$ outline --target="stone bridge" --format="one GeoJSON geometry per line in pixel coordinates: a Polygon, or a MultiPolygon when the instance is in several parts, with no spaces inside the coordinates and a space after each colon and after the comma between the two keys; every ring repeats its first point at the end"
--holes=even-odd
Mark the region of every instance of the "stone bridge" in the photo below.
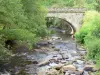
{"type": "Polygon", "coordinates": [[[54,17],[62,19],[66,21],[66,23],[67,23],[72,27],[74,31],[78,31],[80,28],[82,24],[82,20],[85,12],[87,10],[84,8],[49,8],[48,11],[47,17],[50,17],[48,18],[53,17],[54,17]]]}

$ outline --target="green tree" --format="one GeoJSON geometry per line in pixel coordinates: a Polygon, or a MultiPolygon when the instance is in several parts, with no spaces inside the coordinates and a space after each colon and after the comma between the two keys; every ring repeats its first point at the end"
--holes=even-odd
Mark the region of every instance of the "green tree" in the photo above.
{"type": "Polygon", "coordinates": [[[45,32],[47,32],[46,28],[46,24],[44,23],[46,23],[45,20],[46,11],[42,5],[41,7],[41,0],[22,0],[24,11],[25,9],[25,17],[26,15],[28,19],[27,20],[28,22],[27,23],[29,27],[28,26],[28,30],[29,30],[34,33],[38,36],[44,36],[48,33],[45,32]]]}
{"type": "Polygon", "coordinates": [[[38,36],[39,37],[43,37],[46,36],[47,32],[47,31],[45,23],[45,16],[46,12],[44,11],[46,11],[41,5],[41,1],[39,0],[0,0],[0,49],[1,47],[0,52],[0,62],[4,57],[4,59],[10,55],[10,52],[5,48],[5,44],[7,43],[4,43],[8,40],[15,40],[19,42],[19,41],[24,42],[25,42],[32,47],[32,44],[37,41],[38,36]]]}
{"type": "Polygon", "coordinates": [[[42,37],[46,35],[47,33],[45,22],[45,12],[44,14],[45,10],[44,9],[39,2],[39,0],[33,0],[35,1],[31,0],[0,0],[0,23],[2,26],[2,30],[1,28],[0,33],[5,35],[4,37],[8,40],[19,40],[32,42],[33,40],[33,43],[35,39],[36,41],[36,36],[42,37]]]}
{"type": "Polygon", "coordinates": [[[96,2],[95,9],[100,12],[100,0],[96,0],[96,2]]]}

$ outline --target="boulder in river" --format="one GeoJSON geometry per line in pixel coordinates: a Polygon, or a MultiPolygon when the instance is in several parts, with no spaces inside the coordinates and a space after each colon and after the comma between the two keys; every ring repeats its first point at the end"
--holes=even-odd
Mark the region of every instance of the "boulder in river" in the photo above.
{"type": "Polygon", "coordinates": [[[85,71],[89,71],[94,72],[98,70],[95,66],[96,65],[86,65],[84,68],[85,71]]]}
{"type": "Polygon", "coordinates": [[[66,65],[68,66],[63,66],[62,69],[64,71],[71,70],[72,71],[76,71],[76,67],[72,65],[66,65]]]}
{"type": "Polygon", "coordinates": [[[58,71],[54,69],[50,69],[50,70],[46,72],[46,75],[59,75],[59,72],[58,71]]]}
{"type": "Polygon", "coordinates": [[[59,70],[65,65],[60,63],[55,66],[53,67],[57,70],[59,70]]]}
{"type": "Polygon", "coordinates": [[[41,62],[37,65],[40,66],[44,66],[48,64],[49,64],[49,60],[45,60],[41,62]]]}

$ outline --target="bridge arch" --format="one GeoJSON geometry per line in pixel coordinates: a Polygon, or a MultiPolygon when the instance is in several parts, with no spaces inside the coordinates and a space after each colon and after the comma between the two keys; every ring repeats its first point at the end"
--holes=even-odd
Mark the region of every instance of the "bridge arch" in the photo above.
{"type": "MultiPolygon", "coordinates": [[[[69,26],[71,30],[72,31],[68,34],[74,34],[76,31],[76,29],[73,24],[70,23],[70,22],[63,18],[56,16],[58,17],[47,17],[45,18],[49,18],[53,19],[54,22],[54,18],[55,18],[59,19],[61,23],[65,22],[64,23],[62,26],[64,26],[65,24],[66,27],[69,26]],[[63,22],[61,22],[61,21],[62,21],[63,22]]],[[[67,30],[67,29],[66,28],[66,30],[67,30]]]]}
{"type": "Polygon", "coordinates": [[[83,18],[84,16],[84,14],[86,10],[85,8],[49,8],[48,11],[48,13],[46,17],[57,17],[66,21],[66,23],[67,23],[73,28],[74,32],[77,31],[79,31],[81,27],[83,18]]]}

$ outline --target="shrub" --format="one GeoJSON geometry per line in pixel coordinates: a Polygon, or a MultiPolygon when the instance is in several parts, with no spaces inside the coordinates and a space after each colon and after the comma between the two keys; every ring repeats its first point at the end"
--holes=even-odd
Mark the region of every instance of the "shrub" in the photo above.
{"type": "Polygon", "coordinates": [[[92,11],[94,12],[87,12],[84,18],[84,22],[81,29],[80,30],[80,31],[75,34],[76,41],[77,41],[81,43],[85,44],[85,45],[87,49],[87,58],[90,59],[96,60],[97,65],[96,63],[96,65],[100,68],[100,14],[98,12],[92,11]]]}
{"type": "Polygon", "coordinates": [[[82,44],[84,44],[84,39],[87,34],[88,34],[86,29],[83,30],[82,30],[79,32],[75,33],[75,37],[76,41],[82,44]]]}
{"type": "Polygon", "coordinates": [[[94,32],[93,30],[97,26],[97,22],[99,24],[98,22],[100,22],[98,18],[100,18],[98,17],[100,15],[98,12],[95,11],[91,11],[91,12],[89,11],[85,13],[84,20],[83,20],[82,28],[80,29],[80,31],[75,33],[75,38],[76,38],[76,41],[80,42],[81,43],[84,44],[85,43],[85,40],[84,39],[88,34],[91,33],[92,31],[94,32]],[[98,20],[96,20],[96,17],[98,20]],[[98,18],[97,17],[98,17],[98,18]]]}
{"type": "Polygon", "coordinates": [[[87,54],[88,58],[93,59],[95,59],[100,53],[100,39],[93,39],[95,40],[90,40],[86,45],[86,46],[88,50],[87,49],[87,54]]]}
{"type": "Polygon", "coordinates": [[[0,63],[5,62],[7,62],[8,61],[11,54],[9,50],[7,50],[4,46],[0,44],[0,63]]]}
{"type": "Polygon", "coordinates": [[[0,32],[5,35],[7,39],[16,40],[33,40],[35,36],[36,35],[32,33],[27,30],[23,29],[5,29],[0,32]]]}
{"type": "Polygon", "coordinates": [[[96,37],[99,38],[100,38],[100,14],[97,16],[96,16],[92,23],[94,26],[95,24],[95,26],[91,32],[91,35],[96,37]]]}

